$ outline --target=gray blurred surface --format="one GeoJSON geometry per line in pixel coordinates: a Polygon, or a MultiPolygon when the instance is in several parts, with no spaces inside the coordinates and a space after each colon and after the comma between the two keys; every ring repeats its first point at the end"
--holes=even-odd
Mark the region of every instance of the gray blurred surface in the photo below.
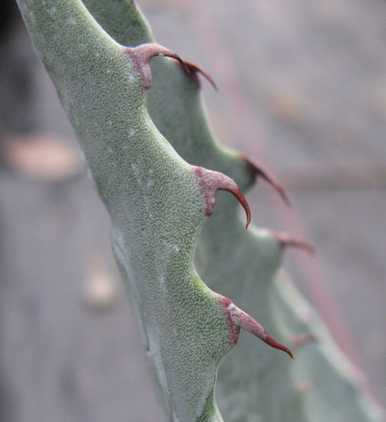
{"type": "MultiPolygon", "coordinates": [[[[287,210],[273,198],[269,190],[260,185],[249,194],[254,224],[285,230],[313,241],[318,251],[317,259],[310,259],[290,250],[286,259],[286,266],[305,294],[313,300],[328,320],[328,306],[337,307],[342,317],[331,330],[347,337],[341,344],[354,344],[356,350],[347,350],[366,372],[378,399],[386,403],[386,338],[385,334],[386,214],[386,105],[385,2],[350,0],[296,1],[212,0],[191,2],[179,0],[140,1],[159,42],[205,67],[219,85],[220,94],[213,94],[205,81],[203,86],[213,127],[222,142],[258,158],[281,175],[295,205],[292,210],[287,210]],[[374,167],[379,169],[375,176],[368,177],[374,167]]],[[[162,420],[136,330],[110,251],[108,218],[85,174],[54,181],[35,179],[4,170],[0,175],[0,417],[1,422],[95,421],[134,422],[162,420]]],[[[35,85],[40,87],[33,101],[39,128],[54,130],[71,137],[50,84],[40,70],[34,70],[35,85]]]]}

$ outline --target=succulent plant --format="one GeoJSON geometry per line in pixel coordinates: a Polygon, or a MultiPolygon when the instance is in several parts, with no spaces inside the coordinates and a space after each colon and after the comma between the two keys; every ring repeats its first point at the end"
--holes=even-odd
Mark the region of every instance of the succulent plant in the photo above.
{"type": "Polygon", "coordinates": [[[241,328],[251,332],[270,345],[292,355],[288,348],[274,340],[254,318],[262,321],[279,340],[296,345],[295,338],[316,339],[298,349],[295,363],[258,342],[251,336],[244,336],[237,349],[226,357],[219,378],[218,398],[228,421],[363,421],[378,420],[378,409],[366,399],[353,375],[354,371],[333,344],[321,323],[284,275],[275,280],[283,251],[290,244],[312,252],[312,246],[285,234],[253,228],[247,231],[238,216],[238,200],[247,212],[247,227],[250,220],[249,208],[242,192],[251,187],[258,177],[267,180],[288,203],[284,190],[275,178],[255,160],[222,148],[213,137],[206,119],[200,96],[199,73],[213,82],[204,70],[154,42],[149,28],[134,2],[122,0],[17,0],[37,52],[54,82],[63,106],[76,133],[92,180],[111,216],[114,252],[139,324],[146,353],[154,368],[167,413],[172,421],[223,421],[213,396],[218,364],[237,342],[241,328]],[[217,190],[226,190],[234,195],[222,195],[217,198],[217,212],[208,220],[214,209],[217,190]],[[159,59],[150,65],[151,57],[166,56],[176,60],[159,59]],[[238,305],[249,311],[252,316],[241,310],[238,305]]]}

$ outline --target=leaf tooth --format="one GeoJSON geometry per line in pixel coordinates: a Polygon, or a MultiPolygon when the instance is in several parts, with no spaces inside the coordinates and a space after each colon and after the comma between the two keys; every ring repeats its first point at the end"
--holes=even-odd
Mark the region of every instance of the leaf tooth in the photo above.
{"type": "Polygon", "coordinates": [[[188,74],[190,74],[190,70],[183,60],[175,53],[167,48],[155,43],[146,43],[140,45],[136,47],[124,47],[124,52],[132,59],[140,74],[142,78],[142,82],[145,90],[149,90],[151,85],[152,79],[150,64],[151,59],[156,56],[163,56],[172,58],[176,60],[181,64],[188,74]]]}
{"type": "Polygon", "coordinates": [[[288,247],[294,247],[303,250],[307,252],[311,255],[315,255],[315,250],[314,246],[310,243],[301,239],[295,237],[285,232],[277,232],[270,229],[270,234],[278,240],[280,250],[284,250],[288,247]]]}
{"type": "Polygon", "coordinates": [[[285,352],[293,359],[294,358],[292,352],[285,346],[273,339],[261,324],[260,324],[248,314],[243,311],[227,298],[219,295],[219,301],[223,306],[230,322],[230,329],[232,337],[232,344],[236,344],[237,342],[240,329],[243,329],[253,334],[272,347],[285,352]]]}
{"type": "Polygon", "coordinates": [[[267,344],[276,349],[281,350],[288,354],[291,358],[292,359],[294,359],[292,352],[285,346],[281,344],[274,339],[264,330],[266,334],[266,339],[264,340],[267,344]]]}
{"type": "Polygon", "coordinates": [[[197,73],[199,73],[203,75],[217,92],[218,92],[218,88],[212,77],[200,66],[196,64],[193,62],[185,60],[184,62],[188,68],[190,72],[190,75],[199,87],[200,87],[200,82],[197,73]]]}
{"type": "Polygon", "coordinates": [[[256,181],[258,177],[262,178],[272,186],[278,193],[281,197],[285,204],[289,207],[291,206],[290,201],[285,190],[281,184],[278,180],[273,174],[254,158],[241,154],[238,155],[243,159],[250,173],[253,178],[254,182],[256,181]]]}
{"type": "Polygon", "coordinates": [[[216,199],[215,193],[219,190],[224,190],[233,194],[243,207],[245,211],[247,219],[246,228],[249,226],[251,219],[251,212],[247,201],[238,185],[230,178],[222,173],[206,169],[202,167],[192,166],[192,169],[196,176],[203,196],[206,204],[204,214],[209,217],[213,212],[215,207],[216,199]]]}

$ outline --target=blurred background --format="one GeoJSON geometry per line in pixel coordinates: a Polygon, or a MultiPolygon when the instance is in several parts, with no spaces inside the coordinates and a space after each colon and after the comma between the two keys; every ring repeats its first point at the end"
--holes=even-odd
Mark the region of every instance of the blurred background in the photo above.
{"type": "MultiPolygon", "coordinates": [[[[257,158],[279,177],[293,201],[289,210],[261,183],[248,194],[254,225],[285,230],[316,245],[317,257],[311,258],[295,250],[286,254],[285,267],[304,294],[314,303],[341,347],[366,375],[368,387],[380,403],[386,403],[386,283],[386,3],[382,0],[293,0],[243,0],[242,4],[233,0],[137,0],[152,26],[157,41],[205,68],[217,82],[219,94],[203,81],[203,91],[212,125],[220,142],[257,158]]],[[[109,219],[82,167],[77,145],[51,83],[34,54],[14,1],[3,0],[0,15],[0,422],[100,422],[164,421],[153,391],[134,322],[110,250],[109,219]]]]}

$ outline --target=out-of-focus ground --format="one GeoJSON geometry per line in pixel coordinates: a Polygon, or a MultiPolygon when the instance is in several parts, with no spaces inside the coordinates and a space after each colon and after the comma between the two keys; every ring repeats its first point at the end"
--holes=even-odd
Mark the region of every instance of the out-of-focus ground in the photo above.
{"type": "MultiPolygon", "coordinates": [[[[255,225],[287,231],[312,241],[317,248],[317,257],[311,258],[290,250],[285,261],[286,267],[301,289],[316,305],[342,346],[367,375],[374,393],[380,402],[386,403],[386,289],[385,284],[386,262],[386,3],[382,0],[305,1],[261,0],[196,0],[138,1],[148,18],[158,41],[208,70],[221,90],[217,95],[205,81],[202,85],[212,124],[221,142],[256,157],[279,175],[294,204],[291,210],[286,209],[262,183],[248,195],[255,225]]],[[[65,121],[51,84],[35,59],[25,33],[17,29],[8,47],[1,50],[0,65],[1,122],[0,227],[0,422],[91,421],[136,422],[162,420],[138,337],[110,250],[108,217],[81,166],[72,132],[65,121]]]]}

